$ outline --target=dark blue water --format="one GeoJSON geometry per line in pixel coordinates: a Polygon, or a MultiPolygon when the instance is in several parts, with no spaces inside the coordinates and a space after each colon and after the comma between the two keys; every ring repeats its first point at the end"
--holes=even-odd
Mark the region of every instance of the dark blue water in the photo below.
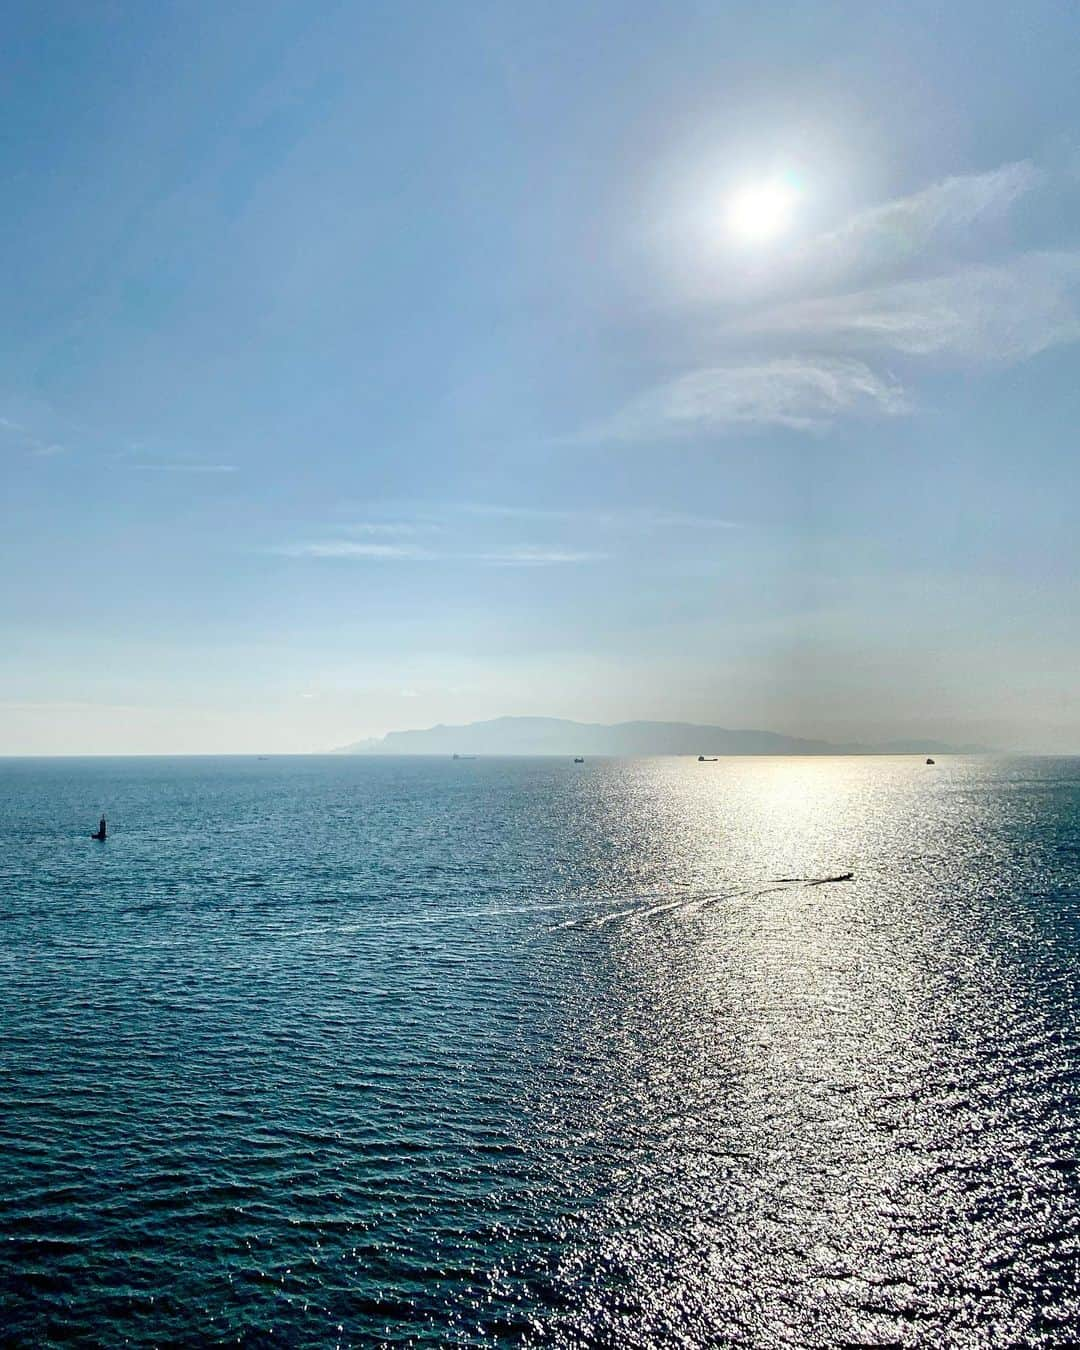
{"type": "Polygon", "coordinates": [[[0,1334],[5,1344],[489,1345],[620,1346],[806,1345],[1067,1346],[1080,1340],[1080,1031],[1080,762],[880,759],[589,762],[337,759],[2,762],[0,773],[5,846],[0,858],[0,1158],[0,1334]],[[105,808],[112,833],[103,846],[86,838],[105,808]]]}

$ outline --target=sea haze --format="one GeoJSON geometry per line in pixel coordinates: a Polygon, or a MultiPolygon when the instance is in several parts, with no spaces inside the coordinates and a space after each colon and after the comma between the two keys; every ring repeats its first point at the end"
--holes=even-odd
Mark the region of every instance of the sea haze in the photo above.
{"type": "Polygon", "coordinates": [[[667,721],[634,721],[611,724],[585,723],[559,718],[529,716],[506,716],[473,723],[397,731],[341,747],[338,753],[425,754],[470,753],[508,755],[580,754],[624,756],[665,755],[808,755],[862,753],[986,753],[986,746],[952,746],[933,738],[882,745],[838,744],[759,729],[741,729],[667,721]]]}
{"type": "Polygon", "coordinates": [[[163,1345],[221,1339],[259,1345],[833,1345],[1068,1346],[1077,1325],[1080,948],[1080,761],[904,758],[498,760],[340,758],[2,761],[2,962],[0,1290],[5,1337],[18,1344],[163,1345]],[[104,809],[111,829],[104,845],[88,839],[104,809]]]}

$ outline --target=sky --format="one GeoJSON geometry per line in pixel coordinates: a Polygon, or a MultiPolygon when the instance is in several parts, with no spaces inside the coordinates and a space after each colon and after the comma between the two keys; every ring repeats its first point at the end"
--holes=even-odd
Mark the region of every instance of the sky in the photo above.
{"type": "Polygon", "coordinates": [[[1080,18],[1073,3],[849,3],[427,2],[16,0],[5,8],[0,46],[0,468],[0,754],[320,751],[390,730],[511,714],[684,720],[864,742],[923,736],[1042,752],[1079,752],[1080,88],[1075,67],[1080,18]]]}

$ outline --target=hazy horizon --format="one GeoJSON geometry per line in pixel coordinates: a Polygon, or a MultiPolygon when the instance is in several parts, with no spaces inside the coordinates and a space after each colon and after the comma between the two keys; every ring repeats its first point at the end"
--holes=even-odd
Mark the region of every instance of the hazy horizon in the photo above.
{"type": "MultiPolygon", "coordinates": [[[[202,709],[151,709],[135,706],[113,708],[89,704],[70,709],[105,720],[80,732],[58,721],[56,705],[24,705],[4,709],[21,714],[17,730],[0,749],[0,758],[219,755],[331,755],[351,745],[397,733],[469,726],[502,718],[544,718],[555,715],[539,711],[500,713],[472,718],[402,719],[399,723],[354,734],[347,728],[339,739],[304,744],[285,734],[260,739],[257,726],[238,731],[230,713],[209,715],[202,709]]],[[[903,724],[887,734],[873,729],[829,732],[810,732],[787,726],[727,722],[715,717],[620,716],[609,718],[564,715],[563,721],[609,726],[635,722],[663,722],[715,726],[734,731],[763,731],[802,740],[873,747],[898,742],[981,746],[980,752],[1040,756],[1072,756],[1080,753],[1074,744],[1062,745],[1051,739],[995,739],[989,732],[978,734],[979,723],[957,722],[955,732],[931,731],[916,724],[903,724]]]]}
{"type": "Polygon", "coordinates": [[[472,757],[562,757],[583,752],[592,758],[696,757],[700,752],[720,758],[890,757],[919,757],[923,755],[1053,757],[1053,753],[974,743],[950,743],[927,735],[888,741],[834,741],[799,737],[771,729],[726,727],[717,724],[649,719],[630,719],[609,723],[527,714],[511,714],[464,723],[436,723],[426,727],[408,727],[338,745],[300,750],[270,750],[265,747],[240,750],[206,749],[122,751],[106,750],[79,752],[57,750],[0,755],[0,759],[71,758],[275,757],[336,755],[441,757],[460,750],[472,757]],[[660,730],[671,731],[670,742],[650,748],[624,733],[645,733],[646,741],[652,742],[660,730]],[[622,732],[622,738],[596,734],[622,732]],[[720,733],[721,741],[711,738],[709,733],[720,733]]]}
{"type": "Polygon", "coordinates": [[[1052,2],[988,13],[984,6],[589,5],[327,5],[131,6],[13,6],[2,46],[5,310],[0,325],[0,447],[5,479],[0,655],[0,754],[321,752],[385,732],[525,713],[607,723],[638,719],[708,723],[836,742],[932,739],[1034,753],[1080,753],[1076,428],[1080,411],[1080,112],[1075,13],[1052,2]]]}

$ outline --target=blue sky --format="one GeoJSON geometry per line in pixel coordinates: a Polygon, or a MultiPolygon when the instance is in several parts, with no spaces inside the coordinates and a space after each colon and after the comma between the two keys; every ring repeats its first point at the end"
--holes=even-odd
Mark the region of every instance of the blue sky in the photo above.
{"type": "Polygon", "coordinates": [[[861,740],[924,735],[1043,750],[1080,751],[1076,430],[1080,422],[1080,84],[1074,76],[1080,20],[1071,4],[543,4],[79,3],[9,5],[0,49],[3,299],[0,315],[0,457],[4,472],[0,630],[0,753],[322,749],[394,728],[522,712],[608,720],[658,716],[861,740]],[[779,228],[732,229],[733,203],[779,183],[787,196],[779,228]]]}

